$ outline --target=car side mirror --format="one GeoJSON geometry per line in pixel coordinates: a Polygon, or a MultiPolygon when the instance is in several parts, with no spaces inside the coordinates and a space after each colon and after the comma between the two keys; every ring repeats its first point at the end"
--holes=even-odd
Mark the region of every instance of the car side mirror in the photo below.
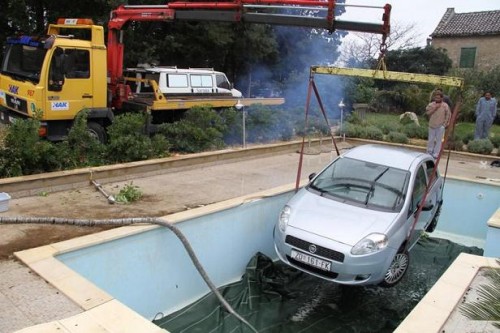
{"type": "Polygon", "coordinates": [[[311,173],[308,177],[308,178],[310,182],[316,175],[316,173],[311,173]]]}

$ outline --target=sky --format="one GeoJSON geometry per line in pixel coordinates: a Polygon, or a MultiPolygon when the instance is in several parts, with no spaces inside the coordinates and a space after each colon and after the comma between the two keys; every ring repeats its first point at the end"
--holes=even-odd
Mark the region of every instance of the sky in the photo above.
{"type": "MultiPolygon", "coordinates": [[[[425,46],[428,36],[434,31],[445,12],[447,8],[454,8],[456,13],[474,12],[492,10],[500,10],[500,0],[391,0],[346,0],[346,5],[378,6],[382,7],[387,3],[392,6],[391,15],[391,22],[397,23],[401,26],[406,26],[415,22],[417,32],[419,35],[417,46],[425,46]]],[[[364,8],[346,7],[347,12],[339,17],[338,20],[369,22],[381,22],[381,15],[384,9],[374,9],[364,8]]]]}

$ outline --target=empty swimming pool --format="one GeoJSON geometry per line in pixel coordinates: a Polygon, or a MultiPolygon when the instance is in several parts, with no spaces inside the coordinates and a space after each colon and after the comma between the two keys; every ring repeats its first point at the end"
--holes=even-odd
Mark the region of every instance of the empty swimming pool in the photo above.
{"type": "MultiPolygon", "coordinates": [[[[162,228],[149,227],[127,227],[104,232],[98,236],[92,235],[77,241],[72,249],[69,245],[56,258],[64,265],[70,268],[98,288],[150,320],[161,314],[167,316],[204,297],[209,290],[195,269],[181,244],[170,231],[162,228]]],[[[246,271],[248,262],[259,252],[270,258],[275,259],[272,236],[272,230],[280,209],[294,192],[289,187],[272,190],[173,215],[166,218],[175,222],[189,240],[209,275],[218,287],[238,282],[246,271]]],[[[475,183],[449,179],[445,187],[445,201],[437,234],[447,235],[468,246],[481,245],[487,228],[486,221],[499,206],[499,186],[475,183]]],[[[392,296],[409,300],[406,306],[412,306],[428,286],[418,284],[425,277],[418,272],[426,272],[417,265],[412,265],[417,273],[415,281],[409,284],[416,286],[419,290],[392,296]]],[[[445,268],[446,263],[439,258],[433,260],[445,268]]],[[[328,292],[325,298],[330,305],[329,298],[336,296],[328,292]]],[[[356,298],[347,292],[345,299],[356,298]]],[[[330,289],[321,284],[319,291],[330,289]]],[[[438,273],[438,269],[432,268],[429,272],[438,273]]],[[[387,293],[398,292],[395,288],[387,293]]],[[[367,289],[369,294],[376,289],[367,289]]],[[[80,295],[72,299],[84,298],[80,295]]],[[[367,302],[368,298],[359,297],[367,302]]],[[[368,302],[367,307],[374,305],[368,302]]],[[[74,292],[89,292],[80,290],[74,292]]]]}

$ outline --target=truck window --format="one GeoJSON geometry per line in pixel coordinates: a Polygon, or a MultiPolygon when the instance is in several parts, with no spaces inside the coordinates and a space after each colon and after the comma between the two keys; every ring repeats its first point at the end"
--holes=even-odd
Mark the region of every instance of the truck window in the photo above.
{"type": "Polygon", "coordinates": [[[209,87],[209,88],[213,87],[212,75],[204,75],[192,74],[190,75],[191,85],[193,87],[209,87]]]}
{"type": "Polygon", "coordinates": [[[230,85],[225,75],[219,74],[217,74],[216,77],[216,81],[217,87],[225,89],[231,89],[230,86],[230,85]]]}
{"type": "Polygon", "coordinates": [[[58,47],[54,50],[51,60],[49,70],[49,74],[48,91],[61,91],[64,83],[64,77],[63,64],[64,52],[62,48],[58,47]]]}
{"type": "Polygon", "coordinates": [[[42,47],[37,47],[19,44],[8,44],[5,48],[3,60],[1,67],[1,71],[4,73],[21,77],[35,83],[38,83],[41,69],[45,56],[47,50],[42,47]]]}
{"type": "Polygon", "coordinates": [[[168,74],[167,77],[167,86],[173,88],[183,88],[188,87],[188,84],[187,75],[183,74],[168,74]]]}
{"type": "Polygon", "coordinates": [[[90,58],[88,50],[74,49],[65,49],[65,59],[64,64],[65,72],[65,76],[67,79],[84,78],[90,78],[90,58]]]}

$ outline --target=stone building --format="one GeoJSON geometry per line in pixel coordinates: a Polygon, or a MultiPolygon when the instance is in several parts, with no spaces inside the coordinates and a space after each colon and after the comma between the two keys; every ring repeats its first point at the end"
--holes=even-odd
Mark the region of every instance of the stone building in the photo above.
{"type": "Polygon", "coordinates": [[[496,66],[500,66],[500,10],[487,11],[464,13],[455,13],[454,8],[448,8],[434,31],[431,35],[431,42],[433,47],[446,49],[448,55],[453,63],[453,67],[466,68],[474,68],[482,70],[488,70],[496,66]]]}

